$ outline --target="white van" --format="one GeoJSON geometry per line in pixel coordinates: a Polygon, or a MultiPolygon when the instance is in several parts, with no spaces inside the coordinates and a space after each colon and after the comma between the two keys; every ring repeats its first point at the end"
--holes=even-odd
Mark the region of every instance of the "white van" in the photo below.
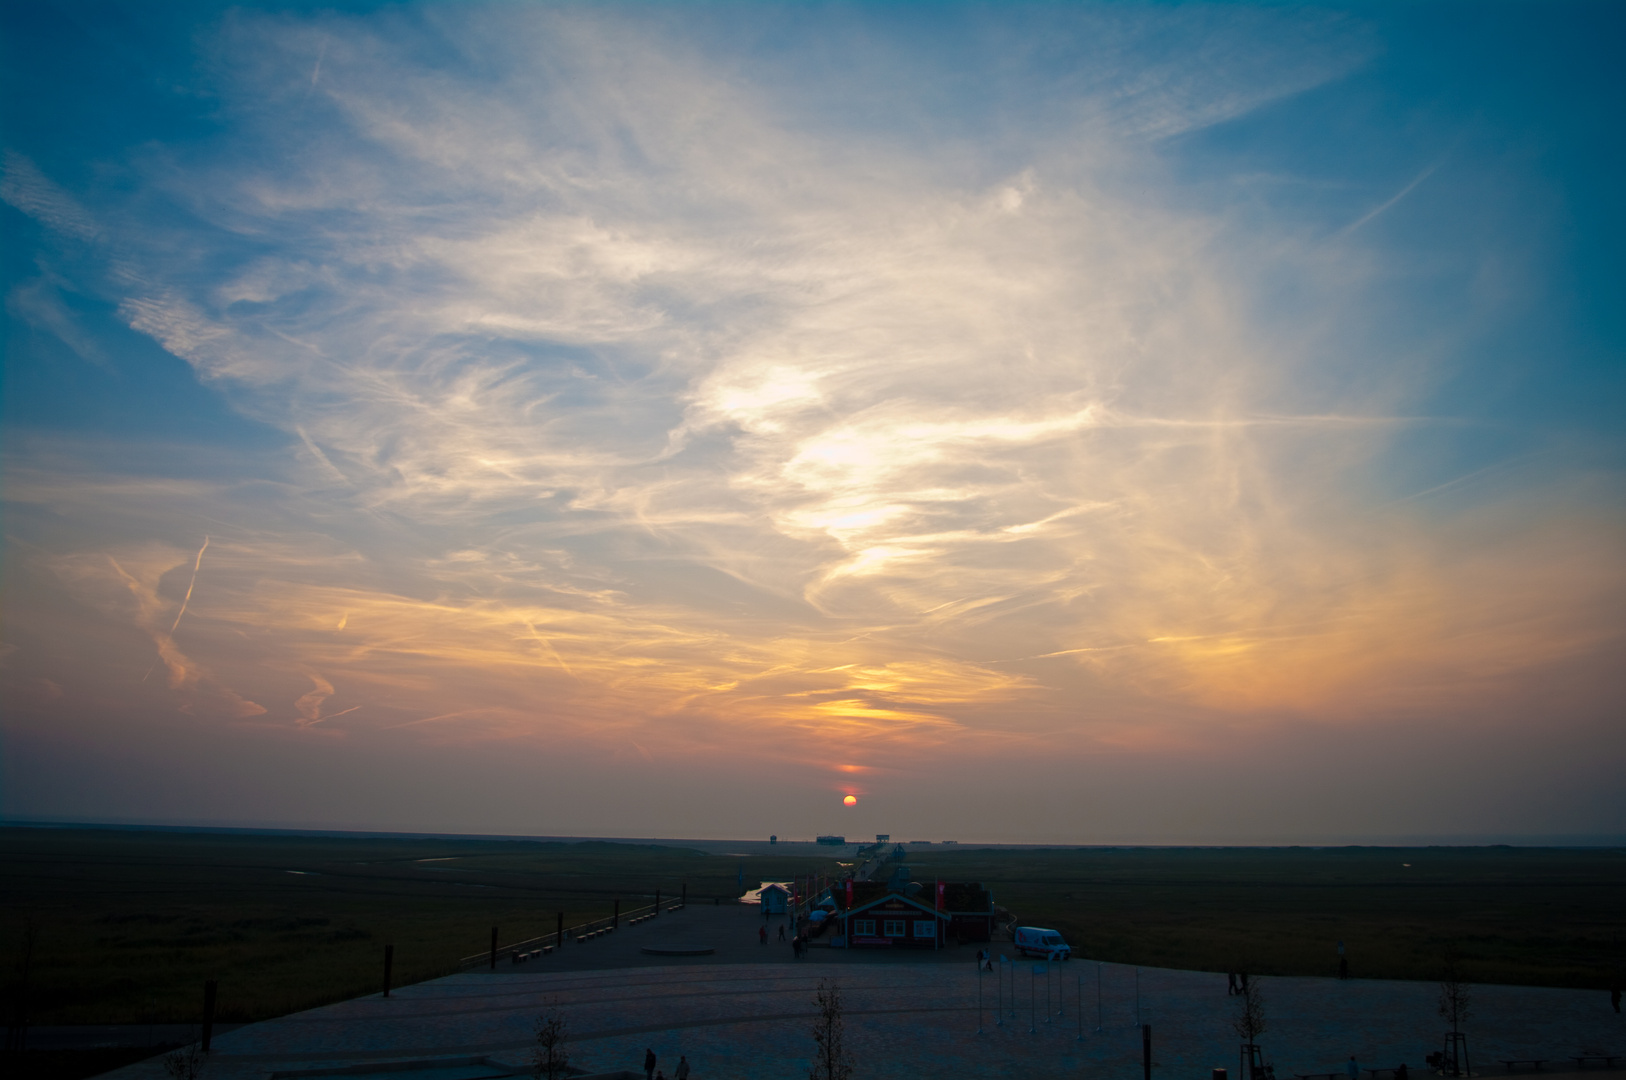
{"type": "Polygon", "coordinates": [[[1066,960],[1070,959],[1070,948],[1060,934],[1056,930],[1032,927],[1017,927],[1014,932],[1015,947],[1022,955],[1039,956],[1049,959],[1066,960]]]}

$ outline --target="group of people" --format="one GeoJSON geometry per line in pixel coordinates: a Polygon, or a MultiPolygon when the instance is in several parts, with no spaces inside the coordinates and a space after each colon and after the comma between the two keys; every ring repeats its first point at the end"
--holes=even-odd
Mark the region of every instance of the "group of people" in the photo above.
{"type": "MultiPolygon", "coordinates": [[[[794,956],[800,959],[806,946],[806,940],[798,930],[790,940],[794,956]]],[[[767,926],[763,925],[759,929],[759,944],[764,945],[768,944],[769,938],[767,926]]],[[[778,941],[782,942],[786,941],[786,926],[782,924],[778,928],[778,941]]]]}
{"type": "MultiPolygon", "coordinates": [[[[646,1076],[646,1080],[667,1080],[665,1074],[657,1068],[658,1058],[652,1048],[646,1048],[646,1055],[644,1061],[644,1069],[646,1076]]],[[[690,1073],[690,1067],[685,1056],[680,1055],[680,1059],[674,1070],[671,1080],[688,1080],[690,1073]]]]}

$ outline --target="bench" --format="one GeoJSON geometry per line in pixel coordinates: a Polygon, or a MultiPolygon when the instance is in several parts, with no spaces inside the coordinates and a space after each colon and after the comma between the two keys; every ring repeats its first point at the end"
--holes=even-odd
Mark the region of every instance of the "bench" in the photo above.
{"type": "Polygon", "coordinates": [[[1499,1059],[1509,1073],[1517,1072],[1521,1066],[1529,1068],[1533,1071],[1539,1071],[1548,1059],[1499,1059]]]}
{"type": "Polygon", "coordinates": [[[1620,1055],[1600,1055],[1570,1055],[1571,1059],[1575,1061],[1578,1070],[1592,1067],[1590,1063],[1599,1063],[1599,1067],[1607,1069],[1615,1069],[1615,1063],[1620,1059],[1620,1055]]]}

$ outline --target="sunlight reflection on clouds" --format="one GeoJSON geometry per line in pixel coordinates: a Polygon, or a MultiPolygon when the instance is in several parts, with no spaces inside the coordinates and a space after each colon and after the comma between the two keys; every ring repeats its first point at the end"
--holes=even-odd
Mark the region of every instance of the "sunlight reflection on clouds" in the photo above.
{"type": "MultiPolygon", "coordinates": [[[[452,38],[464,47],[512,36],[479,71],[420,63],[407,40],[353,22],[310,74],[311,23],[244,15],[224,54],[265,46],[234,87],[242,102],[272,101],[301,85],[299,119],[240,105],[269,151],[247,163],[209,159],[157,181],[197,215],[187,228],[124,222],[123,249],[138,267],[122,315],[300,448],[264,502],[287,511],[282,526],[211,527],[211,559],[185,624],[172,638],[166,576],[192,557],[178,546],[113,545],[48,560],[78,599],[148,634],[177,691],[254,722],[432,728],[458,738],[558,736],[704,743],[748,726],[789,747],[821,731],[852,739],[834,758],[1071,729],[1081,742],[1128,740],[1115,720],[1078,717],[1080,693],[1174,701],[1236,714],[1306,711],[1336,718],[1494,692],[1495,679],[1608,640],[1607,602],[1623,593],[1609,525],[1504,528],[1495,544],[1372,497],[1361,470],[1399,417],[1411,373],[1380,358],[1348,416],[1289,411],[1299,364],[1249,313],[1250,251],[1301,269],[1312,292],[1324,256],[1290,233],[1235,247],[1226,222],[1156,197],[1165,180],[1146,140],[1240,112],[1348,69],[1349,56],[1314,73],[1280,45],[1281,81],[1191,74],[1165,96],[1077,91],[1094,122],[969,181],[944,158],[908,145],[852,145],[794,126],[746,86],[678,50],[581,16],[490,11],[452,38]],[[1113,176],[1140,175],[1130,199],[1113,176]]],[[[96,228],[25,170],[41,212],[84,238],[96,228]]],[[[12,498],[70,502],[103,480],[63,476],[12,498]]],[[[1333,307],[1350,284],[1346,266],[1318,294],[1333,307]]]]}

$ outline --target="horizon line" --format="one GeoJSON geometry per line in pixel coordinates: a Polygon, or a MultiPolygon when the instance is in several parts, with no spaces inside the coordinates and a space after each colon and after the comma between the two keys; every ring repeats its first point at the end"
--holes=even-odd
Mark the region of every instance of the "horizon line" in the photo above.
{"type": "MultiPolygon", "coordinates": [[[[1250,840],[1136,840],[1042,841],[890,839],[884,843],[937,848],[1071,848],[1078,849],[1171,848],[1233,849],[1238,848],[1585,848],[1602,849],[1626,847],[1626,834],[1418,834],[1397,836],[1285,838],[1250,840]]],[[[836,845],[819,844],[815,836],[771,839],[760,837],[655,837],[548,834],[447,832],[373,828],[329,828],[289,825],[208,824],[141,821],[97,821],[0,817],[0,828],[60,829],[330,837],[350,839],[386,839],[555,843],[610,843],[666,845],[715,844],[801,845],[830,848],[836,845]]],[[[880,841],[853,839],[841,846],[867,847],[880,841]]]]}

